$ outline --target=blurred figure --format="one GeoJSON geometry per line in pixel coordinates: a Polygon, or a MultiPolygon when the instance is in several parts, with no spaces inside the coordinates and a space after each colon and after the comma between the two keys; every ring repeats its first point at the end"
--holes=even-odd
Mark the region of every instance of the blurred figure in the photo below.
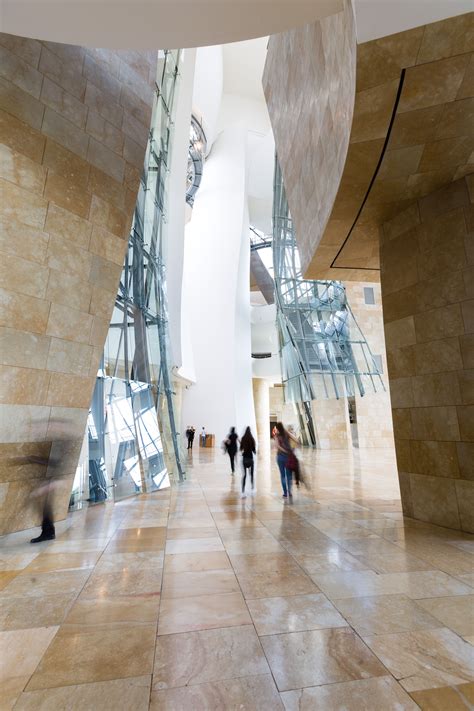
{"type": "Polygon", "coordinates": [[[203,425],[200,436],[201,438],[201,446],[204,447],[206,446],[206,437],[207,437],[205,428],[203,425]]]}
{"type": "Polygon", "coordinates": [[[188,450],[192,450],[195,433],[195,428],[192,426],[188,426],[188,427],[186,431],[186,435],[188,444],[187,448],[188,450]]]}
{"type": "Polygon", "coordinates": [[[281,422],[277,422],[272,434],[277,446],[277,463],[279,468],[283,493],[283,498],[292,498],[292,471],[289,467],[289,458],[294,457],[292,444],[298,446],[298,441],[286,430],[281,422]]]}
{"type": "Polygon", "coordinates": [[[54,510],[54,493],[60,486],[62,476],[69,476],[71,458],[73,462],[80,452],[81,441],[75,440],[58,440],[51,443],[49,456],[28,455],[21,457],[15,457],[10,460],[11,466],[18,466],[35,464],[45,470],[41,478],[39,486],[31,492],[31,497],[35,500],[42,518],[40,535],[30,540],[31,544],[55,539],[54,510]]]}
{"type": "MultiPolygon", "coordinates": [[[[32,454],[9,458],[8,466],[18,467],[36,465],[38,471],[33,475],[38,482],[38,487],[31,492],[31,497],[35,502],[41,516],[41,534],[30,541],[32,544],[55,539],[54,510],[54,497],[57,490],[64,487],[63,479],[72,480],[82,446],[83,436],[78,437],[77,422],[66,419],[50,417],[47,424],[47,441],[40,435],[27,448],[32,454]]],[[[38,434],[44,430],[44,420],[38,420],[36,429],[38,434]]],[[[86,420],[86,414],[80,428],[81,433],[85,426],[86,420]]]]}
{"type": "Polygon", "coordinates": [[[231,427],[228,435],[224,442],[226,450],[230,458],[231,470],[232,476],[235,472],[235,457],[237,453],[238,442],[239,440],[237,433],[235,431],[235,427],[231,427]]]}
{"type": "Polygon", "coordinates": [[[253,494],[254,488],[254,460],[253,455],[256,454],[256,445],[255,440],[251,432],[250,427],[247,427],[240,443],[240,450],[242,453],[242,464],[243,468],[242,483],[242,498],[246,497],[245,491],[247,471],[248,469],[250,470],[251,490],[253,494]]]}

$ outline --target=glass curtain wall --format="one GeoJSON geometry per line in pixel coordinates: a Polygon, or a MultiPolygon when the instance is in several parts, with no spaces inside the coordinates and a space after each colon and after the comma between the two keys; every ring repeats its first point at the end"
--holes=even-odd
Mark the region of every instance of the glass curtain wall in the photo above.
{"type": "Polygon", "coordinates": [[[285,401],[296,403],[301,426],[308,443],[315,444],[315,435],[311,409],[311,401],[322,398],[339,398],[354,395],[356,391],[362,396],[367,391],[385,390],[381,375],[367,343],[348,304],[344,285],[337,281],[306,280],[302,276],[300,261],[280,167],[276,160],[274,179],[273,231],[273,260],[282,379],[285,401]]]}
{"type": "Polygon", "coordinates": [[[185,479],[179,433],[176,426],[174,395],[171,375],[166,288],[166,272],[163,258],[166,233],[167,187],[173,134],[173,116],[179,84],[181,51],[160,51],[155,102],[144,167],[124,266],[88,420],[88,430],[72,493],[72,504],[86,500],[95,503],[111,498],[117,499],[137,493],[152,491],[169,485],[170,480],[181,481],[185,479]],[[87,458],[89,466],[83,466],[87,458]]]}

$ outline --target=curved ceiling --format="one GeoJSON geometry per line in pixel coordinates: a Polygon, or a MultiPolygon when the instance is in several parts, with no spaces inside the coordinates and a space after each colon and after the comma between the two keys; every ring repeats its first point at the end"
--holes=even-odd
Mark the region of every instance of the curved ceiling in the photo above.
{"type": "Polygon", "coordinates": [[[197,47],[238,41],[281,32],[340,11],[343,0],[0,0],[0,15],[3,32],[39,39],[91,47],[136,49],[197,47]]]}

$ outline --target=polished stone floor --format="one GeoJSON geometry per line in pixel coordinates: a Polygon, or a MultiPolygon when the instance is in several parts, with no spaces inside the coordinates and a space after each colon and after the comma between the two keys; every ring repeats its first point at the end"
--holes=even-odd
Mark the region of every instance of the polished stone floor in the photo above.
{"type": "Polygon", "coordinates": [[[28,542],[31,532],[12,535],[0,540],[0,706],[2,710],[168,711],[312,709],[360,711],[473,709],[474,700],[474,537],[402,518],[393,455],[385,451],[305,453],[307,488],[295,493],[292,504],[282,500],[273,456],[261,454],[257,468],[257,493],[241,500],[238,477],[231,478],[226,458],[218,451],[195,452],[189,464],[188,481],[181,487],[75,513],[59,526],[56,541],[32,547],[28,542]]]}

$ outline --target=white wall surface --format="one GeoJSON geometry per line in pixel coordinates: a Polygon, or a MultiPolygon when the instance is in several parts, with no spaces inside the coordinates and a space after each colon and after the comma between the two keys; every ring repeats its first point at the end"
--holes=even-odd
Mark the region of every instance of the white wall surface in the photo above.
{"type": "Polygon", "coordinates": [[[216,136],[217,122],[220,112],[223,88],[223,58],[222,45],[207,47],[201,47],[196,50],[196,57],[193,102],[193,112],[202,123],[207,142],[207,150],[209,154],[216,136]]]}
{"type": "Polygon", "coordinates": [[[342,0],[231,0],[92,0],[0,0],[0,31],[39,39],[76,44],[91,47],[146,49],[151,47],[170,48],[194,47],[261,37],[310,22],[341,10],[342,0]]]}
{"type": "Polygon", "coordinates": [[[252,367],[253,377],[269,379],[272,383],[281,381],[281,373],[279,353],[278,333],[275,322],[276,316],[276,308],[275,304],[260,306],[253,306],[251,312],[251,329],[252,353],[260,353],[271,352],[273,357],[262,359],[252,359],[252,367]]]}
{"type": "Polygon", "coordinates": [[[208,433],[215,433],[217,443],[224,438],[230,426],[236,426],[240,432],[246,425],[254,426],[254,418],[251,374],[250,331],[248,219],[246,201],[246,129],[242,126],[234,125],[223,131],[215,141],[211,155],[206,163],[200,188],[196,196],[191,221],[187,224],[184,272],[186,296],[184,306],[188,309],[190,338],[193,349],[196,383],[183,393],[182,426],[192,423],[199,431],[204,425],[208,433]]]}
{"type": "Polygon", "coordinates": [[[474,0],[352,0],[355,14],[357,38],[358,43],[365,42],[458,15],[474,11],[474,0]]]}
{"type": "Polygon", "coordinates": [[[186,201],[185,200],[187,165],[196,55],[196,49],[186,49],[183,54],[180,69],[180,79],[176,107],[168,189],[167,222],[164,249],[164,258],[166,269],[169,321],[169,329],[171,348],[171,364],[179,373],[184,372],[192,373],[192,362],[188,359],[192,356],[187,349],[188,360],[184,362],[181,340],[182,288],[184,253],[186,201]]]}

